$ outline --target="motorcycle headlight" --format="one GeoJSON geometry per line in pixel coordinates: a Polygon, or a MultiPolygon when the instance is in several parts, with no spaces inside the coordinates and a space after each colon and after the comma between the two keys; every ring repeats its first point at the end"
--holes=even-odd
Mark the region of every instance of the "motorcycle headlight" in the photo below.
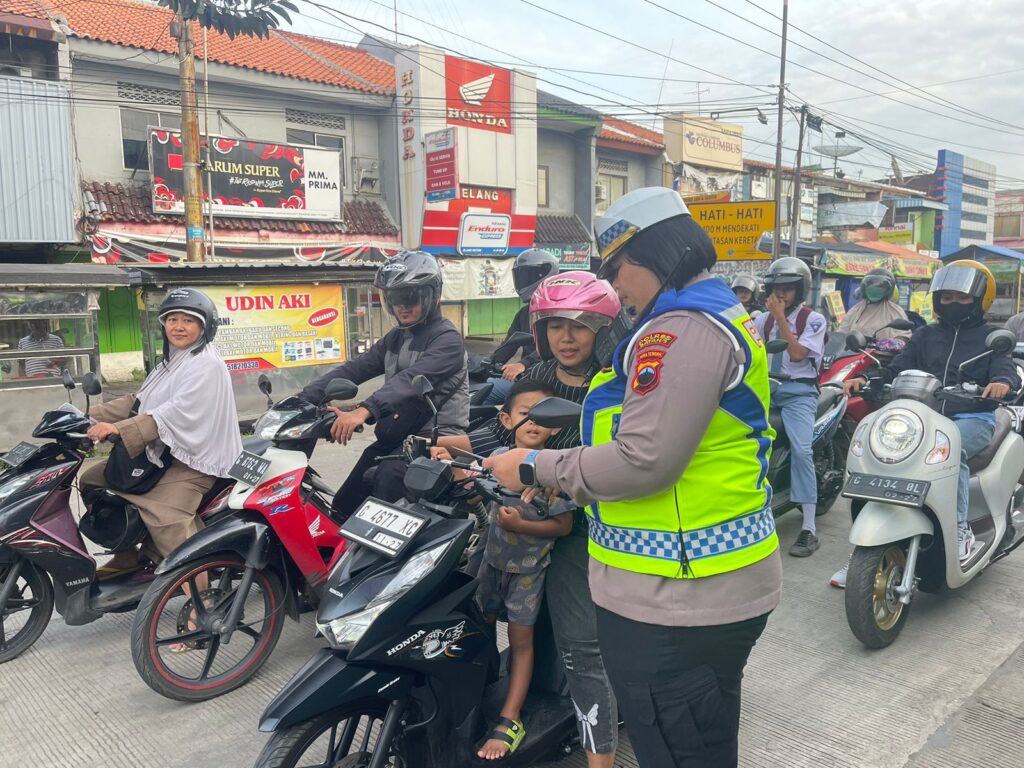
{"type": "Polygon", "coordinates": [[[875,457],[884,463],[893,464],[902,461],[911,455],[921,443],[923,438],[923,424],[919,417],[911,411],[902,409],[895,409],[885,413],[877,419],[872,429],[869,440],[871,450],[875,457]]]}
{"type": "Polygon", "coordinates": [[[325,622],[317,622],[317,627],[332,647],[342,650],[350,650],[365,634],[376,618],[408,591],[440,562],[452,542],[446,541],[409,559],[372,600],[360,611],[325,622]]]}
{"type": "Polygon", "coordinates": [[[260,417],[254,426],[254,434],[258,439],[265,440],[273,440],[282,426],[296,416],[299,411],[289,410],[270,410],[260,417]]]}

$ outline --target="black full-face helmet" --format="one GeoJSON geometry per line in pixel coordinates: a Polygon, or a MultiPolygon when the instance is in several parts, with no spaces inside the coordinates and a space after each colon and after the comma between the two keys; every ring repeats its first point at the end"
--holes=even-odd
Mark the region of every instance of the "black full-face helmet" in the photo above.
{"type": "Polygon", "coordinates": [[[893,296],[896,286],[896,281],[892,272],[885,268],[875,268],[868,272],[862,280],[858,288],[859,294],[870,303],[879,303],[890,300],[893,296]]]}
{"type": "MultiPolygon", "coordinates": [[[[192,351],[196,355],[205,345],[211,343],[216,335],[219,322],[219,314],[214,302],[203,292],[191,287],[178,287],[173,289],[167,294],[158,311],[158,318],[163,326],[166,316],[178,312],[189,315],[199,320],[203,324],[202,343],[192,351]]],[[[164,336],[164,360],[169,360],[169,344],[165,331],[164,336]]]]}
{"type": "Polygon", "coordinates": [[[796,286],[796,295],[794,301],[794,307],[802,304],[810,294],[811,286],[811,272],[807,264],[797,257],[783,257],[772,262],[765,274],[763,281],[766,294],[771,294],[775,287],[796,286]]]}
{"type": "Polygon", "coordinates": [[[420,320],[415,325],[423,322],[440,308],[442,284],[442,277],[440,268],[435,257],[425,251],[401,251],[379,268],[374,279],[374,286],[382,292],[384,302],[389,312],[395,317],[394,305],[409,306],[421,305],[423,309],[420,320]]]}
{"type": "Polygon", "coordinates": [[[550,252],[539,248],[532,248],[522,252],[517,256],[513,270],[513,280],[516,291],[522,302],[529,302],[534,292],[544,279],[559,272],[560,266],[558,258],[550,252]]]}

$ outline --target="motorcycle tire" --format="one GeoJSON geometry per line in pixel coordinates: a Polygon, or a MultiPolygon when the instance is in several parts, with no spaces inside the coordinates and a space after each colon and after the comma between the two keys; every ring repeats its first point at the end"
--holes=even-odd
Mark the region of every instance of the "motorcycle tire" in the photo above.
{"type": "MultiPolygon", "coordinates": [[[[50,621],[54,606],[54,590],[48,573],[25,561],[18,580],[25,583],[20,589],[16,588],[4,605],[0,607],[0,629],[8,617],[28,608],[29,616],[24,625],[12,635],[8,636],[6,628],[0,634],[0,664],[9,661],[19,656],[31,647],[42,634],[50,621]],[[26,589],[31,593],[31,599],[27,601],[24,597],[26,589]],[[31,607],[25,604],[31,602],[31,607]]],[[[0,584],[3,584],[13,564],[7,563],[0,566],[0,584]]]]}
{"type": "Polygon", "coordinates": [[[907,620],[911,605],[900,603],[892,588],[900,583],[906,562],[906,554],[902,545],[896,543],[873,547],[856,547],[849,562],[845,594],[845,607],[848,624],[854,635],[868,648],[879,649],[886,647],[896,640],[907,620]]]}
{"type": "MultiPolygon", "coordinates": [[[[287,728],[275,732],[266,744],[257,759],[254,768],[295,768],[300,765],[314,764],[334,766],[338,768],[361,768],[368,763],[374,752],[366,751],[370,744],[363,740],[368,729],[372,735],[374,722],[383,722],[390,702],[382,699],[364,699],[287,728]],[[328,742],[325,746],[326,759],[306,755],[308,751],[326,736],[328,742]],[[355,718],[352,735],[349,739],[349,724],[355,718]],[[336,745],[342,723],[347,727],[340,734],[341,742],[336,745]],[[361,730],[363,718],[370,718],[361,730]],[[351,742],[347,745],[343,743],[347,740],[351,742]]],[[[414,768],[415,763],[407,761],[400,753],[395,764],[404,768],[414,768]]]]}
{"type": "MultiPolygon", "coordinates": [[[[283,626],[285,593],[280,579],[274,571],[267,569],[256,572],[247,597],[256,592],[263,595],[263,615],[261,620],[250,623],[244,613],[230,641],[222,645],[219,634],[210,631],[188,643],[173,643],[179,646],[190,646],[186,652],[172,652],[170,657],[161,656],[160,648],[169,644],[169,639],[159,640],[160,620],[169,601],[178,596],[185,597],[180,587],[200,574],[220,570],[221,576],[228,569],[241,573],[246,567],[243,559],[234,554],[220,553],[183,565],[158,577],[150,585],[137,608],[131,632],[131,653],[138,673],[150,688],[166,698],[186,702],[206,701],[245,685],[257,673],[276,647],[283,626]],[[254,640],[253,645],[237,663],[213,676],[209,676],[220,648],[228,648],[243,635],[254,640]],[[168,658],[192,657],[205,654],[199,678],[186,677],[168,666],[168,658]],[[261,629],[258,634],[255,628],[258,623],[261,629]]],[[[204,605],[208,600],[215,600],[214,613],[223,619],[232,602],[226,599],[231,590],[218,595],[209,585],[202,592],[204,605]]],[[[185,602],[186,624],[175,629],[180,633],[189,632],[188,624],[195,622],[191,597],[185,602]]]]}

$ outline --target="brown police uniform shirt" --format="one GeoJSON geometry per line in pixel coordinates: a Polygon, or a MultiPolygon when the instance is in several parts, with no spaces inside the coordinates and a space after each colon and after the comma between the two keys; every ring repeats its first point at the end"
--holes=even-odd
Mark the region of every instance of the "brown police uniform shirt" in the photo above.
{"type": "MultiPolygon", "coordinates": [[[[735,350],[727,334],[699,312],[676,311],[657,317],[639,336],[657,332],[675,337],[668,347],[658,347],[657,366],[652,366],[650,355],[638,361],[635,347],[625,365],[630,380],[615,441],[599,446],[540,452],[536,460],[537,477],[542,486],[557,486],[579,504],[640,498],[668,489],[676,482],[695,453],[724,392],[736,376],[744,353],[735,350]]],[[[675,579],[626,571],[590,559],[590,585],[595,604],[632,620],[663,626],[708,626],[747,620],[771,611],[779,604],[783,571],[778,550],[770,556],[738,571],[697,579],[675,579]]],[[[737,515],[751,510],[736,510],[737,515]]]]}

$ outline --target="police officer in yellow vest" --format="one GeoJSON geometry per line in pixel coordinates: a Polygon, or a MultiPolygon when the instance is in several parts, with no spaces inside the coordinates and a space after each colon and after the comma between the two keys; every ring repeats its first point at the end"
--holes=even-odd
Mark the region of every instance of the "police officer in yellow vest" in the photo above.
{"type": "Polygon", "coordinates": [[[768,422],[769,398],[768,369],[764,347],[752,320],[726,284],[708,272],[717,257],[709,237],[693,219],[678,194],[667,188],[642,188],[622,197],[596,222],[603,277],[612,282],[624,305],[637,314],[635,327],[623,331],[605,370],[593,379],[583,412],[583,447],[559,451],[512,451],[484,462],[507,487],[557,487],[590,510],[590,585],[597,608],[600,649],[640,765],[646,768],[692,767],[723,768],[736,765],[742,673],[749,655],[780,598],[782,571],[766,476],[773,431],[768,422]]]}

